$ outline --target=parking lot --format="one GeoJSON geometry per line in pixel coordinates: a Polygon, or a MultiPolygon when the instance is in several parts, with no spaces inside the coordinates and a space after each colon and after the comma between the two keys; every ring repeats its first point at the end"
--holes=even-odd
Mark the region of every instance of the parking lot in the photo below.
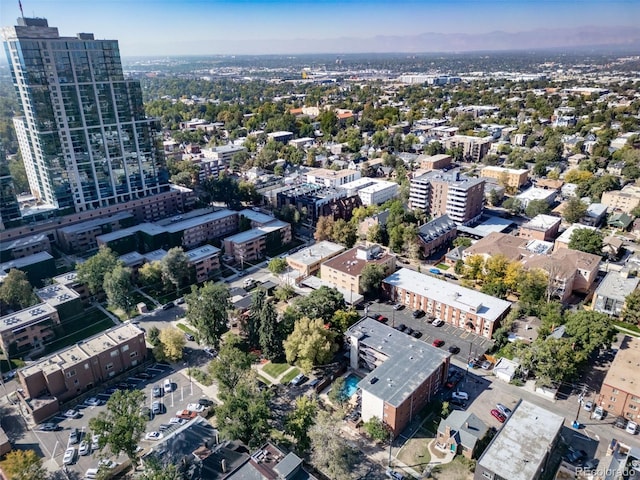
{"type": "Polygon", "coordinates": [[[422,335],[420,339],[425,342],[432,344],[435,339],[439,339],[445,341],[441,348],[446,349],[452,346],[456,346],[461,350],[453,356],[465,363],[469,357],[480,357],[493,346],[493,342],[487,338],[479,336],[474,333],[446,323],[440,327],[436,327],[429,323],[426,315],[421,318],[414,318],[412,310],[405,308],[394,310],[393,305],[380,301],[376,301],[365,307],[365,313],[374,317],[380,314],[388,318],[387,325],[394,327],[403,324],[411,329],[419,331],[422,335]]]}
{"type": "MultiPolygon", "coordinates": [[[[146,432],[163,430],[165,435],[179,425],[170,425],[170,419],[175,416],[177,411],[185,409],[188,403],[196,403],[203,396],[202,392],[195,383],[181,373],[176,371],[169,365],[158,364],[145,371],[152,379],[143,379],[135,377],[126,378],[126,382],[134,388],[141,390],[145,393],[145,406],[150,407],[153,401],[160,401],[162,405],[162,413],[155,415],[147,424],[146,432]],[[172,384],[173,390],[169,393],[163,393],[163,384],[167,379],[172,384]],[[158,398],[153,398],[152,389],[157,385],[162,391],[162,396],[158,398]]],[[[64,412],[48,421],[54,423],[58,426],[58,430],[49,432],[39,431],[37,426],[32,432],[40,445],[43,453],[48,459],[53,459],[58,466],[62,466],[64,453],[68,443],[71,430],[76,427],[80,433],[79,441],[74,446],[76,450],[74,462],[66,467],[70,471],[77,471],[82,477],[88,468],[97,468],[99,459],[104,455],[97,450],[86,456],[78,456],[78,448],[80,441],[85,440],[91,444],[91,435],[88,431],[89,421],[106,408],[105,404],[113,391],[106,390],[96,395],[101,402],[100,406],[81,405],[75,408],[80,412],[79,418],[68,418],[64,416],[64,412]]],[[[151,447],[155,441],[142,438],[139,445],[144,449],[151,447]]],[[[119,463],[127,458],[122,454],[120,457],[111,459],[119,463]]]]}

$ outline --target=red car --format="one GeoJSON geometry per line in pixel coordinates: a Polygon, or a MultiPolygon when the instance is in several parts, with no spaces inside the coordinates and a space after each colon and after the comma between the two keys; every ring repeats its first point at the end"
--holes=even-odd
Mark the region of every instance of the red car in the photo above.
{"type": "Polygon", "coordinates": [[[380,315],[377,316],[377,321],[384,323],[386,323],[388,320],[389,319],[385,316],[380,314],[380,315]]]}
{"type": "Polygon", "coordinates": [[[435,339],[432,344],[435,347],[441,347],[445,342],[443,340],[439,339],[435,339]]]}
{"type": "Polygon", "coordinates": [[[500,423],[504,423],[506,420],[506,416],[496,409],[492,409],[491,411],[491,415],[497,419],[500,423]]]}

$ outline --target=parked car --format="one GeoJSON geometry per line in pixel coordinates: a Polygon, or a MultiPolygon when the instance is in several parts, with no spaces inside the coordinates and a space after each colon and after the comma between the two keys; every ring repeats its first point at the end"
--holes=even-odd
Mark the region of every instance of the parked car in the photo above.
{"type": "Polygon", "coordinates": [[[189,341],[195,341],[195,339],[194,335],[193,335],[189,333],[185,333],[185,338],[189,341]]]}
{"type": "Polygon", "coordinates": [[[70,445],[74,445],[78,443],[80,439],[80,433],[78,429],[76,428],[72,428],[69,434],[68,444],[70,445]]]}
{"type": "Polygon", "coordinates": [[[94,434],[92,435],[91,444],[91,448],[92,450],[96,450],[99,449],[100,435],[98,434],[94,434]]]}
{"type": "Polygon", "coordinates": [[[480,364],[480,367],[485,370],[489,370],[492,366],[492,364],[490,361],[486,360],[480,364]]]}
{"type": "Polygon", "coordinates": [[[376,320],[382,323],[384,323],[388,322],[388,318],[386,316],[379,314],[381,315],[377,315],[376,320]]]}
{"type": "Polygon", "coordinates": [[[387,477],[393,480],[403,480],[405,479],[404,475],[403,475],[396,471],[389,468],[387,468],[386,473],[387,477]]]}
{"type": "Polygon", "coordinates": [[[205,353],[209,356],[213,358],[217,356],[217,352],[216,350],[211,348],[212,347],[205,347],[204,350],[205,353]]]}
{"type": "Polygon", "coordinates": [[[85,405],[90,406],[98,406],[102,404],[102,401],[96,397],[90,397],[84,401],[85,405]]]}
{"type": "Polygon", "coordinates": [[[179,297],[181,298],[178,298],[175,302],[176,305],[180,305],[185,303],[185,301],[184,297],[179,297]]]}
{"type": "Polygon", "coordinates": [[[445,322],[443,320],[439,319],[435,319],[432,323],[433,326],[438,327],[443,326],[445,322]]]}
{"type": "Polygon", "coordinates": [[[179,418],[183,419],[190,420],[197,417],[198,415],[197,413],[192,411],[186,410],[180,410],[176,412],[176,417],[179,418]]]}
{"type": "Polygon", "coordinates": [[[105,459],[101,459],[98,463],[98,468],[103,467],[107,469],[111,469],[115,468],[118,464],[112,460],[104,458],[105,459]]]}
{"type": "Polygon", "coordinates": [[[152,403],[151,410],[154,415],[161,414],[162,414],[164,410],[163,405],[160,401],[155,401],[152,403]]]}
{"type": "Polygon", "coordinates": [[[164,310],[168,310],[175,307],[175,304],[172,302],[166,303],[168,304],[163,305],[162,309],[164,310]]]}
{"type": "Polygon", "coordinates": [[[506,416],[496,409],[492,409],[491,411],[491,415],[497,419],[500,423],[504,423],[506,420],[506,416]]]}
{"type": "Polygon", "coordinates": [[[75,419],[79,418],[81,415],[79,411],[74,409],[69,409],[71,410],[67,410],[64,414],[65,417],[75,419]]]}
{"type": "Polygon", "coordinates": [[[444,273],[444,277],[449,279],[456,280],[457,280],[457,277],[455,275],[448,273],[444,273]]]}
{"type": "Polygon", "coordinates": [[[632,421],[628,421],[628,422],[625,429],[626,432],[631,434],[634,435],[638,432],[638,425],[636,422],[632,421]]]}
{"type": "Polygon", "coordinates": [[[187,405],[186,409],[190,411],[193,411],[197,413],[203,412],[205,409],[205,407],[199,403],[191,403],[187,405]]]}
{"type": "Polygon", "coordinates": [[[65,465],[69,465],[73,463],[75,458],[76,451],[75,447],[70,447],[65,450],[65,452],[63,458],[63,464],[65,465]]]}
{"type": "Polygon", "coordinates": [[[469,396],[468,393],[461,391],[457,391],[452,393],[452,399],[467,401],[469,400],[469,396]]]}
{"type": "Polygon", "coordinates": [[[245,288],[249,288],[253,286],[256,282],[252,277],[248,277],[250,278],[245,279],[243,283],[243,285],[245,288]]]}
{"type": "Polygon", "coordinates": [[[415,318],[420,318],[425,315],[425,312],[422,310],[418,309],[413,311],[412,316],[415,318]]]}
{"type": "Polygon", "coordinates": [[[587,457],[587,453],[583,450],[579,450],[575,451],[571,451],[567,454],[566,454],[564,458],[565,460],[573,465],[577,465],[583,462],[587,457]]]}
{"type": "Polygon", "coordinates": [[[596,406],[593,413],[593,418],[598,420],[602,420],[605,417],[606,413],[603,408],[604,407],[598,406],[596,406]]]}
{"type": "Polygon", "coordinates": [[[441,273],[441,271],[439,269],[435,268],[429,268],[429,273],[437,275],[440,275],[441,273]]]}
{"type": "Polygon", "coordinates": [[[163,390],[159,385],[155,385],[152,390],[152,394],[153,398],[158,398],[163,396],[163,390]]]}
{"type": "Polygon", "coordinates": [[[167,379],[167,380],[164,381],[163,387],[165,393],[169,393],[173,391],[173,385],[171,381],[167,379]]]}
{"type": "Polygon", "coordinates": [[[621,416],[618,416],[614,422],[613,426],[617,428],[625,429],[627,425],[627,419],[621,416]]]}
{"type": "Polygon", "coordinates": [[[199,404],[205,407],[210,407],[214,405],[214,402],[211,400],[204,398],[202,398],[198,400],[198,402],[199,404]]]}
{"type": "Polygon", "coordinates": [[[405,324],[401,323],[394,328],[397,330],[403,332],[407,328],[405,324]]]}
{"type": "Polygon", "coordinates": [[[415,330],[412,334],[413,337],[418,339],[422,337],[422,333],[419,331],[415,330]]]}
{"type": "Polygon", "coordinates": [[[393,309],[397,311],[402,310],[404,307],[404,305],[400,303],[397,303],[393,305],[393,309]]]}
{"type": "Polygon", "coordinates": [[[406,334],[409,335],[413,335],[414,331],[412,328],[408,327],[404,330],[405,335],[406,334]]]}
{"type": "Polygon", "coordinates": [[[511,409],[500,403],[499,402],[496,406],[496,407],[501,413],[507,417],[511,415],[512,411],[511,409]]]}
{"type": "Polygon", "coordinates": [[[440,347],[444,345],[445,344],[444,340],[439,339],[435,339],[432,343],[433,346],[436,347],[440,347]]]}
{"type": "Polygon", "coordinates": [[[452,405],[458,406],[464,409],[468,406],[467,405],[466,401],[452,398],[449,402],[452,405]]]}
{"type": "Polygon", "coordinates": [[[84,440],[80,443],[78,452],[80,456],[84,456],[88,455],[91,453],[91,449],[89,443],[85,440],[84,440]]]}
{"type": "Polygon", "coordinates": [[[308,379],[305,375],[301,374],[298,374],[297,376],[293,378],[290,382],[290,385],[295,386],[301,385],[302,384],[308,380],[308,379]]]}
{"type": "Polygon", "coordinates": [[[187,421],[185,420],[177,417],[173,417],[169,420],[169,424],[172,425],[181,425],[187,421]]]}
{"type": "Polygon", "coordinates": [[[49,422],[40,425],[38,429],[40,431],[46,432],[51,431],[56,431],[62,429],[57,424],[49,422]]]}
{"type": "Polygon", "coordinates": [[[148,432],[145,436],[145,440],[149,440],[154,441],[161,439],[163,437],[162,433],[161,433],[157,431],[151,431],[153,432],[148,432]]]}
{"type": "Polygon", "coordinates": [[[451,345],[448,349],[449,352],[453,354],[456,354],[460,352],[460,348],[459,347],[455,345],[451,345]]]}

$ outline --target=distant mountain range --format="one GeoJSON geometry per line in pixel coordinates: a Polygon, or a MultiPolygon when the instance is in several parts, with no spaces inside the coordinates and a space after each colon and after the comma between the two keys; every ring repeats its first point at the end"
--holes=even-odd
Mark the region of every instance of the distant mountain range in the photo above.
{"type": "Polygon", "coordinates": [[[369,38],[345,37],[326,39],[308,39],[302,38],[282,40],[268,39],[261,41],[238,41],[230,40],[218,45],[223,52],[218,53],[289,53],[293,54],[330,52],[335,53],[384,53],[401,52],[406,53],[433,52],[454,52],[552,49],[556,48],[579,49],[586,47],[606,46],[615,49],[631,50],[638,48],[640,54],[640,27],[616,27],[586,26],[566,29],[540,29],[522,32],[513,32],[498,31],[477,34],[455,33],[425,33],[418,35],[379,35],[369,38]]]}

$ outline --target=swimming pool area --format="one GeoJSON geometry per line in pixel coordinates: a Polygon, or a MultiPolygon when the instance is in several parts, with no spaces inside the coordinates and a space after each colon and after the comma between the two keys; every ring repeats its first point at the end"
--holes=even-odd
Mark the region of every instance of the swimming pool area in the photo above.
{"type": "Polygon", "coordinates": [[[345,376],[345,381],[343,389],[343,394],[348,398],[352,397],[356,393],[357,389],[357,385],[360,381],[359,377],[352,373],[350,373],[346,378],[345,376]]]}

